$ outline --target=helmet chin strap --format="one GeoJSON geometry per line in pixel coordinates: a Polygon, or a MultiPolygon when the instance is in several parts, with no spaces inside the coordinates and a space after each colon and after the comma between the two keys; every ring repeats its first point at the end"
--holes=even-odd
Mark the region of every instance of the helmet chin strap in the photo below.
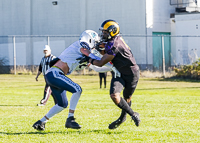
{"type": "Polygon", "coordinates": [[[109,35],[108,38],[109,39],[113,38],[109,35]]]}

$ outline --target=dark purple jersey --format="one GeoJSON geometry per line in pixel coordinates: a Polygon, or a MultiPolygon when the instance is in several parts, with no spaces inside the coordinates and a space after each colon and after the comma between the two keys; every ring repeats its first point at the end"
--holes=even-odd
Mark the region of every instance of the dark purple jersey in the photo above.
{"type": "Polygon", "coordinates": [[[137,64],[136,63],[135,58],[134,58],[132,53],[129,47],[125,42],[121,36],[116,36],[114,39],[108,42],[107,43],[105,46],[105,50],[107,54],[112,55],[114,55],[114,57],[112,61],[111,61],[113,64],[117,69],[120,73],[127,75],[134,74],[139,68],[137,64]]]}

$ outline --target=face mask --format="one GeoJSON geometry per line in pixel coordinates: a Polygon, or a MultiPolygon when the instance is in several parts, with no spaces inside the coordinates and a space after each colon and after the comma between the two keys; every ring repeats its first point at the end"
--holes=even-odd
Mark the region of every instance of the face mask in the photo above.
{"type": "Polygon", "coordinates": [[[111,40],[111,36],[110,35],[107,31],[103,31],[103,29],[100,33],[101,40],[105,42],[107,42],[110,38],[111,40]]]}

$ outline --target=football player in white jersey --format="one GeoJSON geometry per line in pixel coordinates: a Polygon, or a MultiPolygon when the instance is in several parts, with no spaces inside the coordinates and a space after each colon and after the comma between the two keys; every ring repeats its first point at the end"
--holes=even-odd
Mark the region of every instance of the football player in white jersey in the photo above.
{"type": "MultiPolygon", "coordinates": [[[[94,50],[94,54],[91,53],[91,50],[96,44],[99,40],[98,34],[94,31],[90,30],[85,30],[80,36],[79,40],[70,45],[69,47],[64,50],[53,64],[53,66],[46,72],[45,77],[46,82],[50,85],[52,91],[55,96],[55,99],[57,104],[52,107],[49,111],[44,117],[33,124],[33,128],[37,130],[45,130],[45,125],[47,121],[55,115],[60,112],[68,106],[68,102],[66,94],[66,90],[72,93],[72,96],[70,100],[70,104],[68,117],[66,121],[65,126],[66,128],[79,129],[82,127],[76,122],[75,123],[74,113],[82,91],[81,87],[66,76],[64,75],[68,75],[70,74],[75,70],[82,68],[84,63],[80,62],[81,59],[84,59],[84,56],[87,56],[91,58],[100,60],[101,55],[98,55],[97,51],[94,50]]],[[[98,72],[104,72],[113,70],[114,71],[116,76],[120,76],[120,73],[109,63],[107,63],[106,67],[96,67],[93,65],[89,65],[90,68],[98,72]]],[[[87,65],[87,61],[85,64],[87,65]]]]}

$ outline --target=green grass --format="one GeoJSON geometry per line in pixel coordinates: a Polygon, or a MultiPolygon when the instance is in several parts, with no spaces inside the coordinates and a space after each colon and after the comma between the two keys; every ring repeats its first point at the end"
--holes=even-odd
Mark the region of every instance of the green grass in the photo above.
{"type": "MultiPolygon", "coordinates": [[[[98,76],[70,76],[71,79],[82,86],[83,92],[79,101],[75,115],[76,121],[83,126],[80,130],[65,129],[65,122],[68,115],[68,108],[55,116],[47,123],[45,131],[40,132],[33,129],[32,124],[36,121],[44,116],[54,104],[51,96],[45,107],[37,107],[36,104],[40,101],[43,96],[44,80],[41,75],[38,82],[35,81],[35,75],[0,75],[0,142],[10,143],[11,142],[27,142],[46,142],[50,143],[61,142],[116,142],[183,142],[200,142],[200,124],[199,120],[200,116],[200,83],[196,82],[189,82],[170,80],[141,78],[138,84],[138,86],[132,98],[132,109],[140,113],[142,122],[140,126],[136,127],[130,117],[131,116],[127,116],[127,121],[118,128],[114,130],[109,130],[107,125],[119,117],[120,111],[117,106],[114,105],[109,96],[109,91],[110,75],[107,80],[108,89],[99,89],[99,80],[98,76]]],[[[71,95],[68,91],[67,94],[68,99],[70,99],[71,95]]]]}

